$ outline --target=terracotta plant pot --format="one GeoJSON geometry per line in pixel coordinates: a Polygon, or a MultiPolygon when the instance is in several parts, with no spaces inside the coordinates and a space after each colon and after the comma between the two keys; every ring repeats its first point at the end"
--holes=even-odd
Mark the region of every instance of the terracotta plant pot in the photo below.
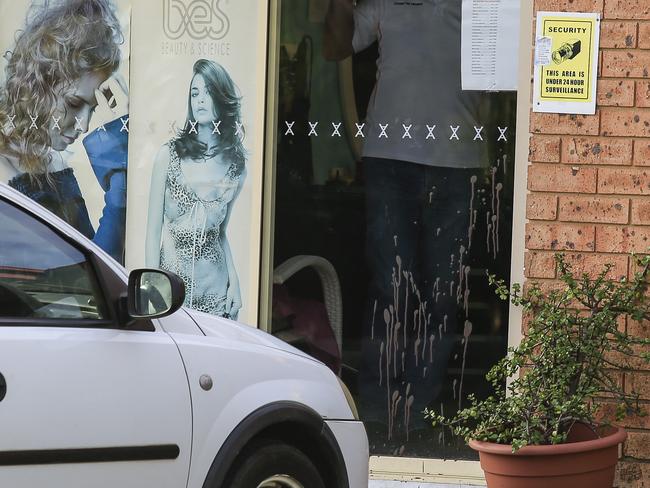
{"type": "Polygon", "coordinates": [[[612,488],[615,474],[615,467],[618,460],[618,445],[626,440],[627,434],[622,428],[611,428],[601,431],[601,437],[597,437],[591,430],[581,426],[570,434],[570,442],[556,445],[526,446],[513,454],[511,446],[478,441],[469,441],[470,447],[479,452],[481,466],[485,473],[488,488],[612,488]]]}

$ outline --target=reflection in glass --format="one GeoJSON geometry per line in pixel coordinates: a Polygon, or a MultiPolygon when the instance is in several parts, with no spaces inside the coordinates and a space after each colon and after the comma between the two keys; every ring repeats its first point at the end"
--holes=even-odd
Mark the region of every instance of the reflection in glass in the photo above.
{"type": "Polygon", "coordinates": [[[0,200],[0,286],[0,317],[10,318],[85,319],[99,319],[106,318],[105,306],[97,285],[93,270],[83,253],[65,241],[47,226],[29,215],[0,200]]]}
{"type": "Polygon", "coordinates": [[[156,271],[147,271],[142,273],[139,284],[136,303],[138,315],[153,315],[162,314],[170,310],[172,305],[172,287],[168,277],[163,273],[156,271]]]}
{"type": "MultiPolygon", "coordinates": [[[[487,283],[486,272],[509,278],[516,94],[461,91],[460,68],[461,1],[451,0],[416,2],[360,0],[354,8],[349,0],[330,0],[328,14],[319,16],[314,2],[283,0],[280,37],[279,96],[274,261],[276,267],[296,255],[318,255],[332,263],[340,281],[342,298],[341,376],[351,389],[369,433],[372,454],[457,458],[473,458],[472,452],[446,429],[434,429],[421,414],[425,407],[450,415],[464,404],[469,393],[484,397],[491,392],[484,376],[490,366],[506,353],[508,307],[495,298],[487,283]]],[[[274,290],[274,332],[284,336],[290,329],[295,344],[317,356],[330,325],[321,310],[326,302],[317,276],[306,269],[274,290]]]]}

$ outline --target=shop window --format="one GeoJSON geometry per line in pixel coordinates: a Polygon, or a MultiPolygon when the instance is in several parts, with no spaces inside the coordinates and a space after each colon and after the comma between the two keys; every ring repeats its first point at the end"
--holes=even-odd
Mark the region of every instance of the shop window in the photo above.
{"type": "Polygon", "coordinates": [[[431,426],[421,412],[426,408],[450,415],[466,404],[469,393],[482,398],[492,393],[484,373],[507,352],[508,306],[493,294],[486,274],[510,277],[516,97],[515,92],[462,91],[460,65],[460,1],[454,0],[427,2],[390,2],[367,0],[357,2],[355,20],[327,17],[327,2],[282,0],[279,36],[279,67],[274,239],[273,333],[305,349],[332,367],[351,389],[367,427],[372,455],[473,459],[473,453],[447,429],[431,426]]]}

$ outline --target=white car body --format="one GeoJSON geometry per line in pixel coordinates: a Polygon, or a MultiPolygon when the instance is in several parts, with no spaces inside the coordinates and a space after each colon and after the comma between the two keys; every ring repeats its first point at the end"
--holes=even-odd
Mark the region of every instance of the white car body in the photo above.
{"type": "MultiPolygon", "coordinates": [[[[226,320],[182,308],[167,317],[151,320],[154,330],[133,330],[119,326],[91,328],[0,322],[0,372],[6,383],[6,395],[0,400],[0,486],[15,488],[115,488],[142,487],[163,488],[227,488],[222,482],[238,454],[256,436],[271,435],[303,449],[328,479],[327,488],[366,488],[368,484],[368,444],[363,424],[356,418],[336,376],[320,362],[264,332],[226,320]],[[211,388],[205,389],[207,376],[212,382],[211,388]]],[[[0,183],[0,199],[45,222],[92,258],[102,273],[112,273],[127,292],[127,272],[98,247],[60,219],[17,192],[0,183]]]]}

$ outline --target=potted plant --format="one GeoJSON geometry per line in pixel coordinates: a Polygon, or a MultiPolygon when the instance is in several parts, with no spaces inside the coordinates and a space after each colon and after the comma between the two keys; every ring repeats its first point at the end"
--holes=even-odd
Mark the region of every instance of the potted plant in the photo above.
{"type": "Polygon", "coordinates": [[[619,324],[619,316],[639,321],[650,317],[650,304],[646,294],[650,257],[633,257],[638,269],[632,278],[616,280],[610,277],[611,264],[595,276],[586,274],[576,277],[560,253],[554,257],[562,287],[545,292],[535,283],[524,291],[516,284],[509,290],[502,280],[489,277],[500,297],[522,307],[528,324],[520,345],[509,350],[507,356],[492,368],[486,376],[497,392],[483,401],[469,395],[470,406],[461,410],[452,418],[445,418],[431,411],[424,412],[434,423],[445,425],[469,442],[470,447],[478,451],[489,487],[512,488],[612,487],[618,455],[618,445],[627,438],[624,430],[597,422],[599,406],[595,399],[606,397],[617,402],[617,419],[631,413],[642,414],[637,394],[626,392],[618,380],[621,370],[631,369],[637,360],[650,360],[648,350],[649,340],[630,336],[619,324]]]}

